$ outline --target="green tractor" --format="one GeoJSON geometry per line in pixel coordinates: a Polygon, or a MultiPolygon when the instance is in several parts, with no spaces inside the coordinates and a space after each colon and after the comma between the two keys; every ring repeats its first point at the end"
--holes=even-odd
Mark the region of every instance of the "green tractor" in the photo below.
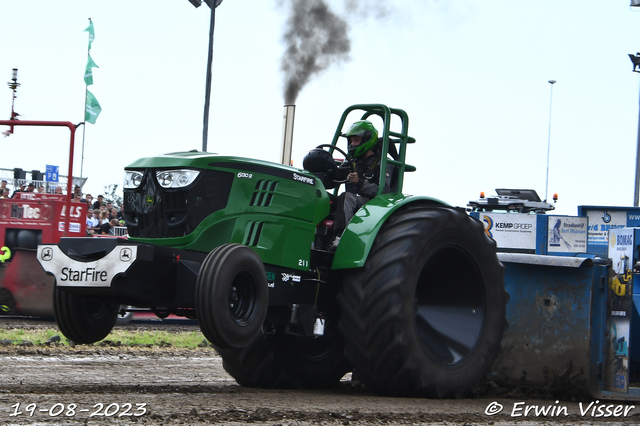
{"type": "Polygon", "coordinates": [[[56,320],[64,336],[78,343],[93,343],[108,336],[121,305],[151,308],[159,317],[174,314],[197,319],[203,334],[222,356],[224,368],[242,386],[286,388],[321,388],[336,385],[345,374],[353,370],[360,381],[380,395],[458,397],[472,393],[491,367],[499,351],[504,328],[507,296],[503,282],[503,268],[497,258],[494,242],[484,234],[483,225],[461,210],[429,197],[402,194],[404,174],[416,168],[405,163],[407,146],[416,141],[408,135],[408,116],[404,111],[377,104],[351,106],[343,113],[331,144],[319,146],[310,153],[316,160],[312,171],[258,160],[191,151],[141,159],[126,167],[123,210],[130,238],[66,238],[56,245],[39,245],[38,257],[43,268],[56,279],[54,302],[56,320]],[[331,226],[341,182],[334,180],[340,162],[332,159],[349,113],[382,121],[379,193],[355,213],[334,248],[335,234],[331,226]],[[392,122],[400,127],[392,132],[392,122]]]}

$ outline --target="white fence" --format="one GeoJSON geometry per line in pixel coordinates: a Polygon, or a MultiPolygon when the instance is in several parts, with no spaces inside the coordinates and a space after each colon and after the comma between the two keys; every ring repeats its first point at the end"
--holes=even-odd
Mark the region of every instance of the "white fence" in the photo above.
{"type": "Polygon", "coordinates": [[[115,226],[111,228],[113,230],[113,234],[116,236],[128,236],[127,229],[127,227],[125,226],[115,226]]]}

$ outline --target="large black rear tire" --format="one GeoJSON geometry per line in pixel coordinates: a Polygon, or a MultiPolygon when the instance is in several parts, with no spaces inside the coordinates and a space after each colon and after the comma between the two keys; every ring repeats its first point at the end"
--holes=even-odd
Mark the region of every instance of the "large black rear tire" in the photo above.
{"type": "Polygon", "coordinates": [[[59,328],[63,335],[73,342],[80,344],[87,344],[94,343],[103,339],[110,333],[114,326],[118,312],[118,305],[109,303],[99,300],[89,298],[74,294],[61,290],[55,285],[54,292],[54,315],[59,328]]]}
{"type": "Polygon", "coordinates": [[[265,268],[260,258],[251,248],[238,244],[225,244],[215,249],[205,258],[197,278],[195,297],[196,311],[200,328],[206,338],[215,346],[221,348],[241,348],[249,344],[259,335],[266,316],[268,304],[268,287],[265,268]]]}
{"type": "Polygon", "coordinates": [[[337,385],[342,377],[351,370],[351,366],[344,356],[344,346],[343,339],[335,329],[326,328],[324,336],[312,338],[286,334],[262,335],[245,348],[228,350],[216,348],[223,358],[223,367],[240,385],[250,387],[291,389],[296,388],[329,388],[337,385]]]}
{"type": "Polygon", "coordinates": [[[379,231],[364,267],[349,274],[338,297],[342,314],[339,326],[346,343],[346,354],[353,364],[358,378],[375,392],[382,395],[419,396],[435,398],[462,397],[476,390],[480,380],[487,374],[499,352],[502,337],[506,324],[505,313],[507,297],[503,282],[504,268],[496,257],[495,242],[485,235],[482,224],[459,209],[418,205],[410,205],[395,212],[379,231]]]}

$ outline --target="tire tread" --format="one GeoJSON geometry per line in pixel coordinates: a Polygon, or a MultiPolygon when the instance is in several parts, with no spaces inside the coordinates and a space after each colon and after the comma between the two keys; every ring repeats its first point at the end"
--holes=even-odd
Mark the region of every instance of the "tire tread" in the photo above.
{"type": "Polygon", "coordinates": [[[401,314],[407,308],[403,302],[412,298],[409,287],[404,280],[415,266],[408,261],[430,230],[444,228],[460,238],[475,238],[482,249],[495,254],[495,242],[485,235],[482,224],[459,210],[452,208],[438,208],[418,205],[409,206],[394,213],[381,228],[364,266],[348,276],[338,299],[342,312],[339,328],[346,341],[346,356],[354,365],[359,379],[376,393],[386,395],[441,397],[460,397],[474,390],[483,374],[487,373],[498,353],[502,334],[506,325],[504,312],[507,296],[502,282],[504,269],[495,256],[482,255],[492,263],[488,267],[499,277],[501,292],[497,293],[497,300],[488,302],[487,310],[497,308],[501,310],[499,324],[490,325],[500,330],[481,334],[493,340],[487,349],[481,340],[473,352],[482,351],[487,358],[482,371],[463,384],[451,383],[444,368],[432,368],[425,373],[418,354],[406,343],[411,339],[401,314]]]}

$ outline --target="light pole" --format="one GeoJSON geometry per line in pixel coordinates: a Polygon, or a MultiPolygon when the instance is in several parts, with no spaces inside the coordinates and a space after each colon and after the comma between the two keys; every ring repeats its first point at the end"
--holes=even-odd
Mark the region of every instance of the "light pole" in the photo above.
{"type": "MultiPolygon", "coordinates": [[[[203,145],[202,150],[203,152],[207,150],[209,114],[210,96],[212,81],[212,70],[213,48],[214,39],[215,17],[215,10],[222,2],[222,0],[203,0],[210,7],[211,13],[210,23],[209,42],[208,53],[207,70],[205,94],[204,116],[203,121],[203,145]]],[[[202,4],[202,0],[188,0],[197,8],[202,4]]]]}
{"type": "MultiPolygon", "coordinates": [[[[634,207],[639,207],[640,177],[640,107],[639,109],[638,131],[637,140],[636,163],[635,183],[634,188],[634,207]]],[[[633,72],[640,72],[635,69],[640,67],[640,53],[636,53],[636,55],[628,54],[628,55],[632,62],[633,66],[633,72]]]]}
{"type": "Polygon", "coordinates": [[[548,142],[547,155],[547,161],[546,178],[545,199],[545,203],[548,198],[548,191],[549,171],[550,149],[551,124],[552,110],[552,104],[553,86],[556,82],[556,80],[549,80],[548,83],[550,83],[550,97],[549,120],[548,142]]]}

